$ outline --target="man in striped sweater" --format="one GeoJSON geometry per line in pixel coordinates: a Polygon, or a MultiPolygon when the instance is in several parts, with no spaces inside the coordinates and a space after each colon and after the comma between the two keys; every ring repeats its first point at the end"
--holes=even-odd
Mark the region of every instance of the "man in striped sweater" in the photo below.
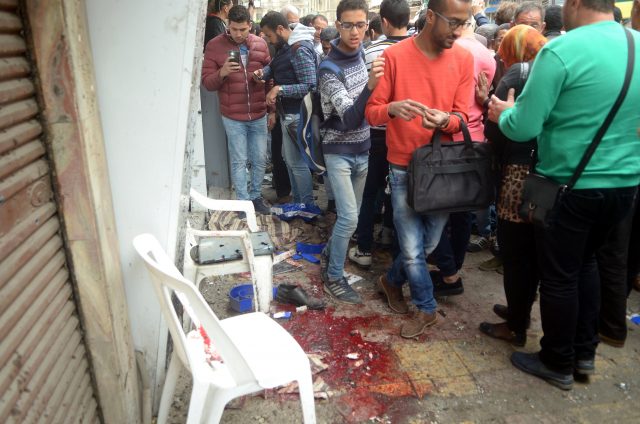
{"type": "MultiPolygon", "coordinates": [[[[375,203],[379,191],[385,187],[388,170],[386,139],[386,127],[383,125],[370,128],[371,148],[369,152],[368,170],[357,227],[357,246],[352,247],[349,251],[349,259],[361,267],[369,267],[372,262],[373,233],[374,227],[375,203]]],[[[408,37],[407,25],[410,18],[410,8],[407,0],[383,0],[380,6],[380,14],[382,31],[386,38],[382,40],[377,40],[365,49],[365,62],[368,70],[370,70],[374,60],[382,55],[386,48],[408,37]]],[[[383,235],[386,231],[390,238],[393,225],[392,220],[392,210],[390,197],[385,194],[384,209],[383,235]]]]}
{"type": "Polygon", "coordinates": [[[358,213],[368,167],[368,153],[370,146],[369,126],[364,117],[365,104],[383,72],[383,60],[379,59],[375,62],[369,76],[362,56],[362,42],[367,26],[368,3],[364,0],[342,0],[337,7],[337,19],[336,24],[341,37],[332,42],[332,48],[325,60],[333,62],[330,66],[321,66],[318,73],[318,78],[322,107],[326,123],[323,130],[323,150],[328,177],[334,193],[338,215],[331,237],[321,257],[321,273],[325,291],[339,301],[354,304],[362,303],[360,296],[348,284],[343,275],[349,240],[356,228],[358,213]]]}

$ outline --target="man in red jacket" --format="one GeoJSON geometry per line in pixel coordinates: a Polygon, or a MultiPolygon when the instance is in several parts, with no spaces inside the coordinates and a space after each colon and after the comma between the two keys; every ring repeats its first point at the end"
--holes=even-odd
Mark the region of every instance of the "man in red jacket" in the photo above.
{"type": "Polygon", "coordinates": [[[206,45],[202,74],[202,83],[209,91],[218,91],[223,124],[227,135],[231,169],[231,177],[236,193],[236,198],[240,200],[252,200],[257,213],[270,214],[270,206],[261,195],[261,184],[265,173],[267,141],[267,131],[275,122],[275,113],[267,113],[265,85],[252,79],[253,72],[266,66],[271,60],[266,42],[261,38],[250,33],[251,19],[245,6],[235,6],[230,9],[228,17],[229,21],[227,32],[216,37],[206,45]],[[251,187],[247,188],[247,161],[250,165],[249,180],[251,187]]]}

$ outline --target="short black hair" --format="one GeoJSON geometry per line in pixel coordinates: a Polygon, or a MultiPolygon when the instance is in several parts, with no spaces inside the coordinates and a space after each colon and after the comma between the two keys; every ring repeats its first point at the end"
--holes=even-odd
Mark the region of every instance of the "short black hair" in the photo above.
{"type": "Polygon", "coordinates": [[[339,33],[336,27],[334,26],[330,26],[326,28],[325,28],[321,31],[320,36],[321,41],[330,41],[335,39],[339,37],[339,33]]]}
{"type": "Polygon", "coordinates": [[[622,12],[620,8],[616,6],[614,6],[613,11],[614,19],[617,23],[621,23],[622,19],[622,12]]]}
{"type": "Polygon", "coordinates": [[[228,5],[232,4],[232,0],[210,0],[208,4],[208,9],[209,13],[217,13],[221,11],[222,7],[228,5]]]}
{"type": "Polygon", "coordinates": [[[551,5],[546,8],[544,21],[545,23],[545,31],[559,31],[563,28],[562,6],[558,5],[551,5]]]}
{"type": "Polygon", "coordinates": [[[395,28],[406,28],[410,19],[410,6],[406,0],[383,0],[380,6],[380,17],[386,19],[389,23],[389,24],[395,28]]]}
{"type": "Polygon", "coordinates": [[[314,14],[309,14],[307,15],[306,15],[300,19],[300,23],[305,26],[310,27],[311,27],[314,19],[315,19],[316,15],[314,14]]]}
{"type": "MultiPolygon", "coordinates": [[[[428,5],[428,9],[430,9],[435,12],[442,13],[447,11],[448,1],[449,0],[429,0],[428,5]]],[[[458,0],[461,2],[465,3],[469,3],[472,1],[470,0],[458,0]]]]}
{"type": "Polygon", "coordinates": [[[534,11],[539,11],[541,16],[541,20],[544,21],[545,17],[545,10],[541,4],[533,1],[527,1],[520,4],[516,9],[513,18],[514,23],[520,14],[529,12],[534,11]]]}
{"type": "Polygon", "coordinates": [[[367,1],[363,0],[341,0],[338,5],[336,11],[336,18],[339,22],[341,19],[342,13],[346,11],[350,11],[361,10],[365,12],[365,15],[368,15],[369,9],[367,1]]]}
{"type": "Polygon", "coordinates": [[[241,5],[236,5],[231,8],[229,12],[228,18],[229,22],[242,23],[246,22],[251,24],[251,18],[249,13],[246,7],[241,5]]]}
{"type": "Polygon", "coordinates": [[[286,29],[289,29],[289,24],[285,16],[279,12],[274,11],[270,11],[260,20],[260,27],[262,28],[266,27],[273,31],[276,31],[277,27],[281,26],[286,29]]]}
{"type": "Polygon", "coordinates": [[[417,32],[421,32],[426,24],[426,16],[428,8],[427,10],[426,8],[421,11],[420,12],[418,17],[415,22],[415,28],[417,32]]]}
{"type": "Polygon", "coordinates": [[[368,28],[367,32],[371,35],[371,31],[375,31],[378,34],[382,34],[382,23],[380,15],[375,14],[377,15],[370,19],[368,28]]]}

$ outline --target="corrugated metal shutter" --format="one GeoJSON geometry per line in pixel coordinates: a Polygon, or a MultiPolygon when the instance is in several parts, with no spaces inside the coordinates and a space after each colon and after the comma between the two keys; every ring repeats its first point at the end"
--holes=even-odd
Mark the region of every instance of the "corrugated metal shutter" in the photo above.
{"type": "Polygon", "coordinates": [[[55,201],[52,191],[51,172],[43,139],[42,127],[38,121],[38,105],[24,38],[22,34],[23,23],[18,14],[17,1],[0,0],[0,423],[21,423],[44,422],[51,423],[100,422],[76,306],[74,300],[55,201]]]}

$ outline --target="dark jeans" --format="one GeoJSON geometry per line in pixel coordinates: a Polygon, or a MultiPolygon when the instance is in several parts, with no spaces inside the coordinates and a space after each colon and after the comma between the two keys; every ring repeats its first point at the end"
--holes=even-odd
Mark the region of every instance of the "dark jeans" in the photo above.
{"type": "MultiPolygon", "coordinates": [[[[356,231],[359,251],[372,252],[373,241],[374,219],[376,211],[375,206],[379,191],[385,189],[389,166],[387,159],[387,149],[385,143],[385,131],[371,129],[372,147],[369,152],[368,167],[368,172],[363,193],[362,202],[358,219],[358,223],[356,231]]],[[[384,211],[386,223],[392,222],[392,209],[390,196],[384,194],[384,211]]]]}
{"type": "Polygon", "coordinates": [[[433,253],[437,265],[444,277],[453,276],[460,270],[463,264],[471,233],[472,216],[471,212],[455,212],[450,214],[448,223],[443,232],[439,243],[433,253]]]}
{"type": "Polygon", "coordinates": [[[628,266],[627,278],[628,284],[627,291],[627,295],[631,292],[635,279],[640,273],[640,193],[636,198],[635,211],[633,215],[632,227],[630,233],[630,241],[629,245],[627,266],[628,266]]]}
{"type": "Polygon", "coordinates": [[[557,208],[553,223],[546,229],[536,228],[536,244],[538,251],[540,275],[540,306],[544,336],[541,341],[540,359],[551,369],[567,374],[572,373],[574,360],[593,359],[598,342],[597,331],[600,302],[600,286],[595,254],[598,249],[603,246],[607,237],[617,222],[625,218],[633,204],[637,188],[631,188],[574,190],[566,194],[557,208]]]}
{"type": "Polygon", "coordinates": [[[504,270],[503,281],[508,308],[508,317],[507,321],[509,329],[517,333],[525,333],[528,325],[531,311],[538,285],[539,279],[534,226],[526,223],[516,223],[500,219],[498,219],[498,240],[501,247],[504,270]]]}
{"type": "Polygon", "coordinates": [[[287,168],[282,153],[282,129],[278,118],[275,126],[271,131],[271,153],[273,168],[273,179],[277,197],[283,197],[289,195],[291,191],[291,186],[287,168]]]}

